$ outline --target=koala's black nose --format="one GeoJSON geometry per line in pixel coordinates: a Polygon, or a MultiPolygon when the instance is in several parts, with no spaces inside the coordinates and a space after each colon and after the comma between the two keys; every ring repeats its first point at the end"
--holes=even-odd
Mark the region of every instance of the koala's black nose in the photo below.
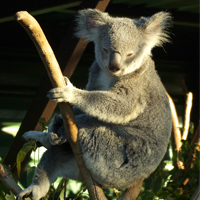
{"type": "Polygon", "coordinates": [[[108,68],[111,72],[115,73],[119,71],[120,70],[121,56],[119,52],[114,52],[110,54],[110,60],[108,68]]]}
{"type": "Polygon", "coordinates": [[[109,67],[108,67],[110,71],[114,73],[120,70],[119,66],[115,65],[111,65],[113,64],[109,65],[109,67]]]}

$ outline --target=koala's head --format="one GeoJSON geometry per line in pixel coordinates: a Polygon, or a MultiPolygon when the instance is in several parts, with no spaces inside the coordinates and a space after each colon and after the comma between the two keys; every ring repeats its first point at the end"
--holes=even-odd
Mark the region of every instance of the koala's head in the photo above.
{"type": "Polygon", "coordinates": [[[115,75],[120,76],[132,72],[140,67],[144,58],[151,55],[151,51],[153,47],[158,46],[162,46],[163,43],[168,41],[168,35],[166,30],[169,26],[171,21],[171,17],[169,13],[165,12],[160,12],[148,18],[142,17],[139,19],[119,18],[115,18],[110,16],[106,13],[101,12],[95,9],[86,9],[78,12],[76,20],[77,22],[77,29],[76,36],[81,38],[85,38],[89,41],[93,41],[95,44],[95,51],[96,59],[100,67],[107,72],[115,75]]]}

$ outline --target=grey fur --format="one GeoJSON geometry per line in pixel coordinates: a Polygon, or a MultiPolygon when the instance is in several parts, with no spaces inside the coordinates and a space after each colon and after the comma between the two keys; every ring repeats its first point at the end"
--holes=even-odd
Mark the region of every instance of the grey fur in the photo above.
{"type": "MultiPolygon", "coordinates": [[[[171,113],[168,98],[158,76],[151,58],[151,49],[156,46],[160,46],[169,39],[166,30],[170,23],[171,18],[169,13],[163,12],[158,13],[148,18],[143,18],[136,20],[125,18],[115,18],[111,17],[107,14],[94,9],[80,10],[77,16],[77,31],[76,36],[85,38],[95,43],[95,51],[96,59],[90,69],[89,80],[85,90],[81,90],[73,86],[69,80],[65,78],[67,86],[62,88],[58,88],[52,89],[47,96],[56,102],[70,102],[74,107],[79,134],[79,139],[83,154],[84,161],[94,180],[100,185],[104,187],[117,188],[126,188],[136,184],[138,180],[147,178],[156,168],[162,159],[166,151],[171,131],[171,113]]],[[[47,134],[45,132],[42,140],[41,133],[29,132],[24,135],[25,139],[35,139],[46,144],[49,148],[42,158],[36,171],[33,183],[30,187],[19,194],[18,199],[32,192],[34,200],[37,200],[45,195],[49,186],[57,176],[65,176],[73,179],[82,180],[80,173],[68,144],[65,140],[65,135],[60,116],[55,118],[51,125],[47,134]],[[55,138],[59,138],[60,144],[55,138]],[[73,173],[69,171],[73,168],[73,173]],[[55,134],[59,135],[54,138],[55,134]]]]}

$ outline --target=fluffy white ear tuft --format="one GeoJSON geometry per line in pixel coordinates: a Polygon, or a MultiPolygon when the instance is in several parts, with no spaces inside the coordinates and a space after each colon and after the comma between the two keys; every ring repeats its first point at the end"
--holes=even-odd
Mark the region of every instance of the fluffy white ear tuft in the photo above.
{"type": "Polygon", "coordinates": [[[171,41],[168,39],[170,39],[168,29],[172,24],[171,20],[172,20],[171,14],[167,12],[160,12],[153,15],[153,16],[149,18],[145,18],[143,17],[136,22],[136,25],[142,28],[143,29],[144,39],[147,45],[147,50],[150,55],[151,53],[151,49],[156,46],[162,46],[163,43],[171,41]]]}
{"type": "Polygon", "coordinates": [[[98,35],[98,32],[99,28],[105,25],[106,25],[110,18],[108,14],[97,10],[98,9],[87,9],[78,11],[76,18],[77,26],[77,27],[75,35],[79,38],[85,38],[89,41],[95,41],[98,35]]]}

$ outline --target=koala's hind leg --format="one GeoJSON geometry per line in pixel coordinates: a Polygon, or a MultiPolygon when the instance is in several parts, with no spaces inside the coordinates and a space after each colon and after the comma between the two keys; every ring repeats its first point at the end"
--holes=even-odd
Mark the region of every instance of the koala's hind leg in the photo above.
{"type": "Polygon", "coordinates": [[[34,178],[33,179],[33,183],[26,189],[21,192],[17,197],[18,200],[22,200],[23,198],[28,196],[32,193],[32,199],[34,200],[38,200],[46,195],[48,191],[51,184],[52,183],[58,178],[56,177],[63,177],[76,180],[81,181],[83,180],[81,176],[80,172],[75,159],[73,155],[70,147],[68,143],[63,144],[65,145],[59,145],[53,146],[45,152],[35,172],[34,178]]]}

